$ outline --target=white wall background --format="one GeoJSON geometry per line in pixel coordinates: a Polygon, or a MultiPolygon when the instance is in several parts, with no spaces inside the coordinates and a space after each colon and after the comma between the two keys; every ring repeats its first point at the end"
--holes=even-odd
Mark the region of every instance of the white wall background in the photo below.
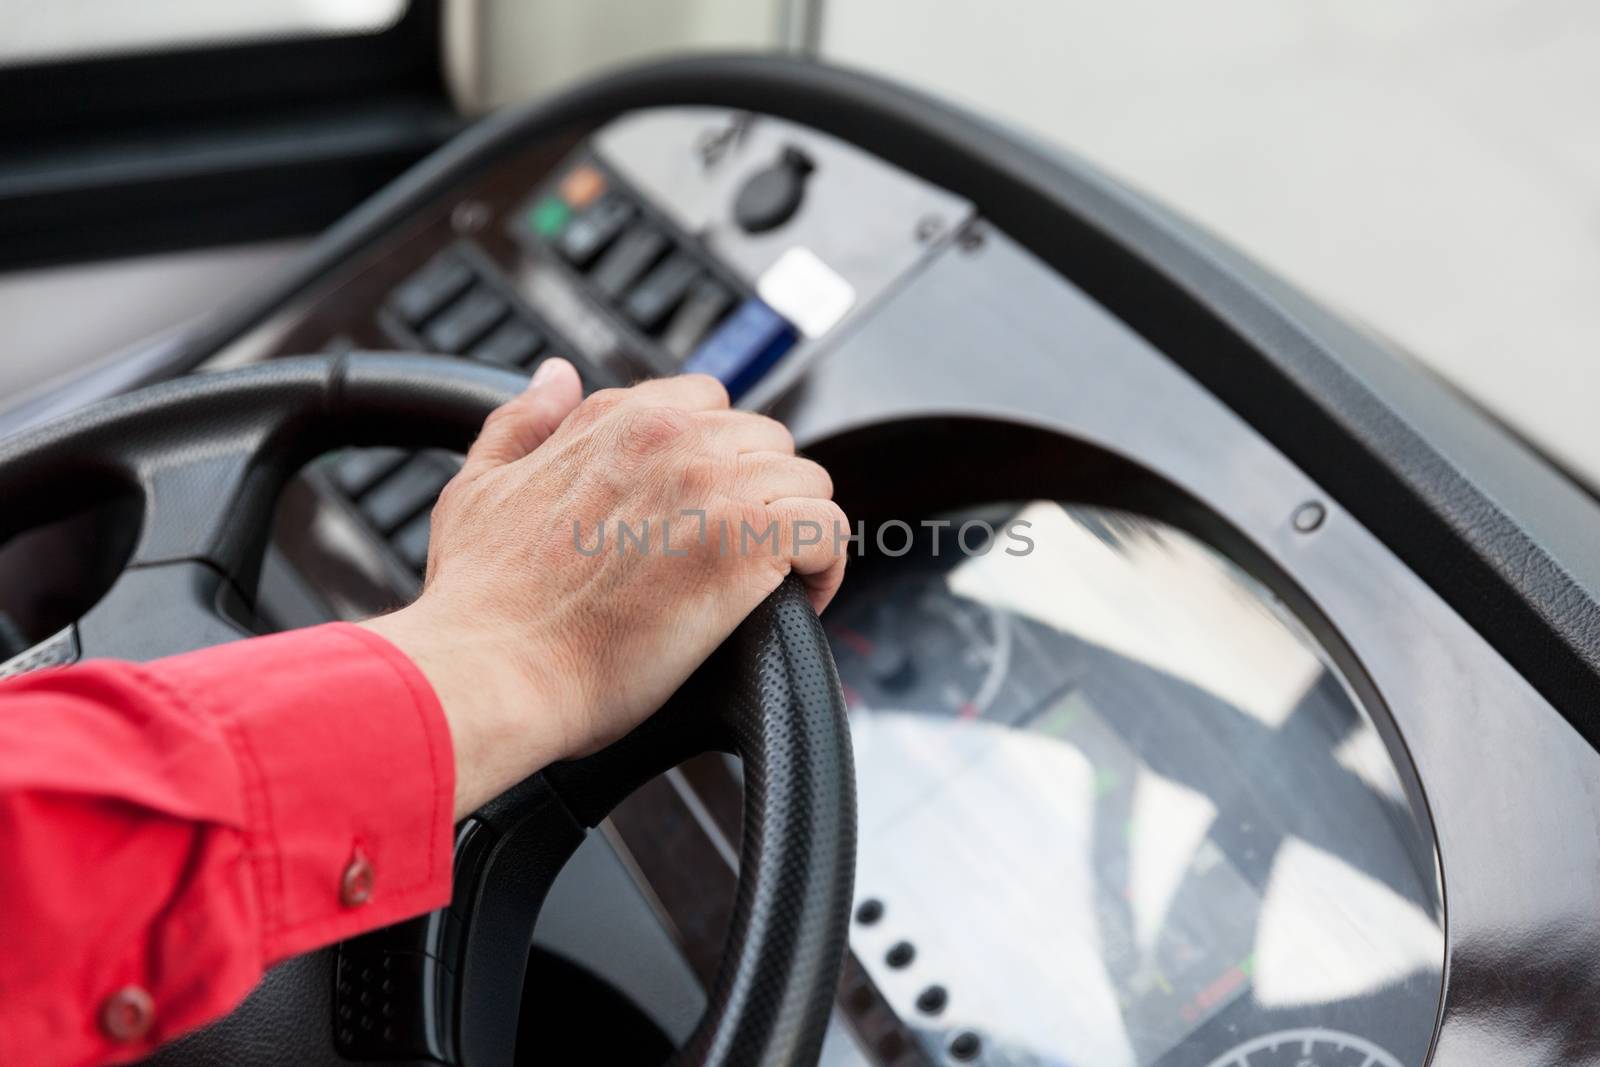
{"type": "Polygon", "coordinates": [[[1600,4],[1587,0],[1210,0],[1205,4],[1133,0],[829,0],[822,41],[826,57],[882,71],[998,115],[1073,149],[1222,234],[1309,291],[1398,340],[1526,434],[1600,483],[1600,230],[1600,4]]]}
{"type": "Polygon", "coordinates": [[[392,24],[404,11],[407,0],[0,0],[0,64],[30,62],[46,59],[138,51],[151,48],[195,46],[305,34],[311,35],[366,32],[392,24]]]}
{"type": "Polygon", "coordinates": [[[779,35],[781,0],[450,0],[447,12],[447,41],[453,85],[465,109],[478,111],[548,92],[583,77],[622,63],[697,51],[771,49],[779,35]]]}

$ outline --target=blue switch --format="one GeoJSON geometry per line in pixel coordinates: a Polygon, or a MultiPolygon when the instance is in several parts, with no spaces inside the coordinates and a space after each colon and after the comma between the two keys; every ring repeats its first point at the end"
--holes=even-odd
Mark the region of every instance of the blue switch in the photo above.
{"type": "Polygon", "coordinates": [[[707,373],[721,380],[735,400],[795,344],[797,337],[795,327],[760,299],[753,297],[746,301],[710,336],[689,356],[682,369],[687,373],[707,373]]]}

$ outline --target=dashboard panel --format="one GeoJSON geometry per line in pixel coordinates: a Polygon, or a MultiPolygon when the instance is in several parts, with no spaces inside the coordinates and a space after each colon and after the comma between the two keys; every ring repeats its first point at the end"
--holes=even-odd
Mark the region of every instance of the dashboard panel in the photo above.
{"type": "MultiPolygon", "coordinates": [[[[1083,787],[1087,751],[1137,779],[1165,749],[1138,732],[1138,685],[1113,674],[1061,688],[1055,719],[1000,690],[1006,714],[1057,722],[1063,714],[1087,732],[1048,747],[1066,761],[1032,794],[990,802],[1008,810],[1011,830],[1053,835],[1052,848],[1029,839],[1037,866],[1090,849],[1071,907],[1057,884],[1002,881],[1018,898],[982,924],[972,909],[995,882],[971,881],[982,864],[913,842],[949,832],[937,816],[962,792],[857,721],[863,799],[859,908],[875,900],[885,909],[879,925],[858,924],[824,1063],[1258,1063],[1470,1062],[1487,1040],[1479,1030],[1482,989],[1511,1005],[1499,1020],[1545,1018],[1538,979],[1504,985],[1506,938],[1540,944],[1559,916],[1581,914],[1590,905],[1568,859],[1537,846],[1553,799],[1579,825],[1596,827],[1588,784],[1600,774],[1600,759],[1524,680],[1356,518],[1168,356],[963,199],[803,125],[726,109],[656,109],[527,148],[419,214],[419,220],[245,339],[219,361],[352,345],[459,351],[468,359],[510,320],[541,336],[538,352],[514,362],[525,371],[550,352],[575,358],[591,387],[682,369],[731,324],[744,354],[707,368],[733,383],[745,406],[765,407],[834,472],[841,501],[853,517],[914,519],[1008,500],[1113,508],[1139,536],[1184,545],[1199,567],[1161,570],[1169,594],[1198,574],[1276,605],[1269,613],[1294,640],[1234,667],[1256,683],[1282,669],[1280,654],[1324,671],[1306,722],[1322,721],[1296,756],[1260,753],[1212,722],[1208,735],[1222,779],[1259,778],[1254,759],[1296,768],[1278,794],[1209,818],[1206,877],[1192,876],[1170,923],[1172,940],[1139,945],[1124,854],[1096,852],[1083,787]],[[801,204],[782,226],[750,233],[736,212],[740,189],[793,149],[813,164],[801,204]],[[408,286],[454,257],[477,280],[422,320],[403,315],[408,286]],[[580,224],[608,195],[626,198],[628,225],[618,226],[605,252],[563,249],[564,227],[580,224]],[[471,345],[437,325],[482,286],[510,310],[471,345]],[[638,287],[690,259],[696,271],[671,316],[638,315],[638,287]],[[874,805],[924,774],[931,810],[874,824],[874,805]],[[695,343],[672,338],[696,284],[723,287],[695,343]],[[1329,906],[1319,882],[1366,887],[1381,904],[1369,915],[1329,906]],[[613,269],[643,224],[666,237],[613,269]],[[1273,871],[1281,860],[1295,905],[1271,907],[1273,871]],[[1063,939],[1049,964],[1012,958],[1047,943],[1046,927],[1063,939]],[[789,325],[736,323],[738,308],[761,305],[789,325]],[[797,282],[784,260],[795,248],[822,262],[797,282]],[[1348,749],[1335,740],[1342,724],[1362,724],[1348,749]],[[1327,946],[1372,948],[1361,964],[1327,946]],[[830,181],[832,168],[851,168],[850,180],[830,181]]],[[[452,461],[339,455],[308,475],[279,518],[284,555],[345,615],[411,595],[426,548],[415,532],[452,461]],[[404,507],[388,506],[399,477],[404,507]]],[[[707,981],[717,962],[738,835],[738,771],[714,758],[681,769],[647,789],[613,816],[610,839],[686,960],[707,981]]],[[[1162,624],[1215,625],[1203,604],[1171,603],[1162,624]]],[[[902,640],[927,651],[950,638],[908,616],[902,640]]],[[[897,560],[884,595],[862,594],[874,611],[917,567],[897,560]]],[[[968,636],[941,658],[984,655],[984,638],[968,636]]],[[[1102,797],[1107,812],[1136,806],[1137,787],[1102,797]]],[[[1547,1035],[1541,1047],[1587,1047],[1588,1036],[1547,1035]]],[[[1154,702],[1171,716],[1187,706],[1170,692],[1154,702]]],[[[1060,648],[1042,659],[1059,670],[1073,658],[1060,648]]],[[[856,667],[846,646],[839,656],[847,681],[856,667]]]]}
{"type": "MultiPolygon", "coordinates": [[[[681,371],[711,373],[726,381],[734,398],[758,405],[794,382],[831,337],[840,335],[958,236],[972,214],[968,203],[830,139],[792,124],[719,108],[655,110],[625,117],[559,153],[542,146],[475,183],[445,211],[425,214],[372,255],[231,347],[213,365],[223,366],[272,354],[375,348],[454,355],[529,373],[553,354],[575,362],[588,390],[681,371]],[[781,227],[752,230],[736,216],[739,195],[800,154],[805,159],[803,183],[781,227]]],[[[308,506],[377,537],[381,561],[347,561],[378,583],[413,587],[427,558],[427,509],[455,468],[451,457],[376,448],[331,457],[291,512],[290,525],[304,525],[308,506]]],[[[340,608],[374,593],[373,583],[333,574],[342,568],[313,559],[304,565],[356,591],[330,594],[340,608]]]]}
{"type": "MultiPolygon", "coordinates": [[[[828,625],[851,700],[863,813],[851,945],[824,1064],[1274,1065],[1599,1062],[1600,877],[1595,649],[1582,637],[1599,589],[1580,546],[1594,503],[1402,363],[1214,242],[1075,162],[1049,158],[1001,131],[855,75],[746,57],[644,70],[482,127],[334,231],[287,281],[187,338],[158,373],[350,348],[434,351],[530,371],[552,353],[574,359],[590,389],[692,368],[723,376],[743,405],[773,412],[832,473],[845,510],[866,526],[1038,522],[1033,553],[933,556],[922,540],[898,553],[867,537],[828,625]]],[[[427,510],[457,461],[448,455],[365,449],[320,460],[284,495],[259,607],[279,626],[374,612],[415,594],[426,555],[427,510]]],[[[600,838],[674,958],[662,970],[708,978],[717,966],[735,875],[741,797],[737,765],[704,756],[652,782],[617,810],[600,838]]],[[[584,961],[680,1038],[685,1005],[627,977],[645,958],[596,950],[584,961]]]]}

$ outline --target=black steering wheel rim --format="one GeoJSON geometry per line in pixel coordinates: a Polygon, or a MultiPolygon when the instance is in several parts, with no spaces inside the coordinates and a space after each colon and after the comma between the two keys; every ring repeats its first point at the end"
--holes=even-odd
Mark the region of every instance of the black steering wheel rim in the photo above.
{"type": "MultiPolygon", "coordinates": [[[[471,907],[447,1060],[472,1066],[511,1062],[528,940],[545,892],[585,833],[636,787],[696,753],[721,748],[744,763],[745,797],[739,882],[729,936],[703,1019],[674,1062],[693,1066],[815,1063],[844,955],[854,867],[854,779],[843,697],[825,637],[797,579],[790,578],[767,599],[662,710],[629,736],[594,756],[549,768],[499,797],[474,817],[493,830],[496,842],[469,889],[471,907]]],[[[379,444],[464,450],[489,412],[525,385],[518,375],[458,360],[391,354],[358,353],[288,359],[167,382],[98,404],[0,444],[0,540],[88,503],[82,496],[116,484],[139,492],[144,518],[133,553],[116,585],[73,627],[74,654],[146,659],[243,637],[278,490],[306,461],[333,448],[379,444]]],[[[151,1063],[344,1063],[332,1013],[334,949],[282,964],[232,1015],[161,1050],[151,1063]]]]}

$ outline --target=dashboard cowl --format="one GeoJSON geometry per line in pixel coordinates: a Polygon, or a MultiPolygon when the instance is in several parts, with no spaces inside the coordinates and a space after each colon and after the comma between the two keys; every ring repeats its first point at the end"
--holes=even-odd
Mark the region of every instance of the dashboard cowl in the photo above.
{"type": "Polygon", "coordinates": [[[584,133],[626,110],[673,105],[717,105],[755,110],[801,122],[858,145],[975,203],[980,213],[1101,302],[1229,405],[1378,534],[1593,743],[1600,743],[1600,555],[1591,550],[1600,513],[1593,498],[1451,390],[1218,242],[1078,160],[1044,152],[981,118],[869,75],[803,60],[727,54],[632,67],[541,101],[491,116],[465,132],[335,225],[282,277],[143,355],[106,366],[0,414],[0,435],[92,399],[189,371],[264,320],[352,255],[378,241],[424,203],[533,138],[584,133]]]}

